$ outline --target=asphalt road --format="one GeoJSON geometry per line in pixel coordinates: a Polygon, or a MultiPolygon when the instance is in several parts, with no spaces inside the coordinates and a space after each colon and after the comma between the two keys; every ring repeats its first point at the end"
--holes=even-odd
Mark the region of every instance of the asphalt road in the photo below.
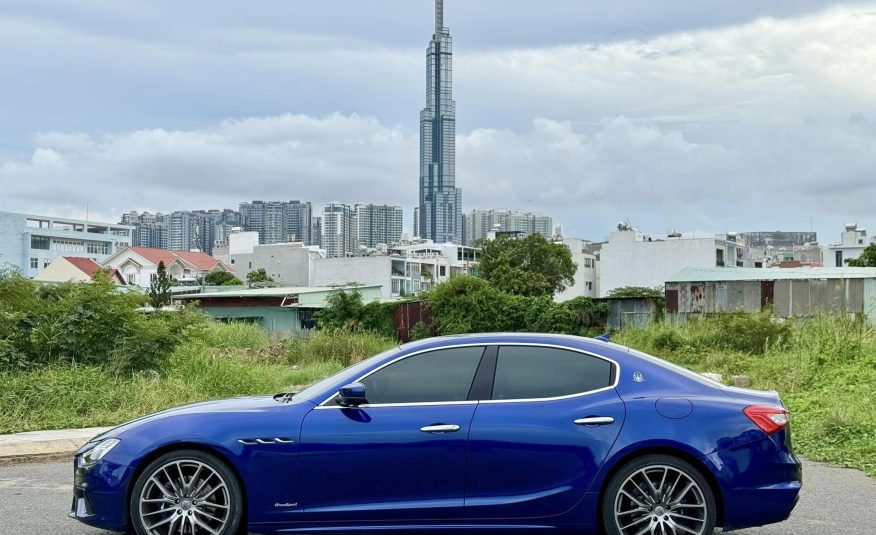
{"type": "MultiPolygon", "coordinates": [[[[781,524],[735,532],[739,535],[831,535],[876,534],[876,479],[871,479],[859,472],[808,462],[804,468],[804,486],[799,504],[789,520],[781,524]]],[[[71,492],[72,467],[71,462],[50,462],[0,466],[0,535],[109,535],[105,532],[86,527],[67,517],[72,497],[71,492]]]]}

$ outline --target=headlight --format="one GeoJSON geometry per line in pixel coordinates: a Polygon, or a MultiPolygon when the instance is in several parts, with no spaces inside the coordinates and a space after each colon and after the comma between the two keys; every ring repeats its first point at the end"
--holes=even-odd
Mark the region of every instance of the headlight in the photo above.
{"type": "Polygon", "coordinates": [[[99,461],[115,447],[120,441],[119,439],[111,438],[98,443],[93,447],[81,455],[81,464],[86,465],[96,464],[99,461]]]}

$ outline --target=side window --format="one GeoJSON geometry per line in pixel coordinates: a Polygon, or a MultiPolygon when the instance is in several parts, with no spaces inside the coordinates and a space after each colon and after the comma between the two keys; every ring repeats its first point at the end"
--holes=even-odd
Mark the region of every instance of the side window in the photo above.
{"type": "Polygon", "coordinates": [[[610,386],[612,382],[612,364],[605,360],[574,351],[542,347],[518,346],[506,346],[499,349],[493,392],[493,400],[534,399],[551,398],[582,393],[610,386]]]}
{"type": "Polygon", "coordinates": [[[382,369],[362,380],[366,388],[366,397],[369,404],[466,401],[485,348],[475,346],[440,350],[421,354],[401,360],[382,369]]]}

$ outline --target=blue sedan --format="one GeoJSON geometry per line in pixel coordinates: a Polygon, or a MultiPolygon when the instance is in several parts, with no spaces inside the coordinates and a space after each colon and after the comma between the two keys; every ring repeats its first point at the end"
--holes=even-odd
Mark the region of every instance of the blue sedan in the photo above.
{"type": "Polygon", "coordinates": [[[614,535],[704,535],[722,525],[725,531],[783,521],[795,506],[801,485],[801,466],[791,449],[789,414],[776,393],[726,387],[692,372],[622,346],[588,338],[535,334],[486,334],[431,339],[401,346],[355,365],[298,393],[205,402],[162,412],[129,422],[95,438],[76,453],[72,517],[95,527],[144,535],[228,535],[244,532],[275,533],[553,530],[581,534],[603,532],[614,535]]]}

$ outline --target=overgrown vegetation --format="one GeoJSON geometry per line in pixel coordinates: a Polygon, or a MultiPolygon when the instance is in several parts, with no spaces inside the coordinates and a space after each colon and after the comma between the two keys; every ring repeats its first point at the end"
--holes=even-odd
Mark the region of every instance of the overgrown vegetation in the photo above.
{"type": "Polygon", "coordinates": [[[213,271],[204,276],[204,284],[214,286],[237,286],[242,285],[245,283],[231,273],[224,271],[213,271]]]}
{"type": "Polygon", "coordinates": [[[146,296],[136,293],[121,293],[103,272],[98,272],[91,284],[74,284],[43,285],[24,278],[15,271],[0,271],[0,370],[23,370],[53,365],[76,364],[101,366],[114,373],[120,373],[158,367],[170,352],[178,345],[187,326],[205,322],[205,317],[187,309],[170,312],[141,313],[137,309],[146,304],[146,296]]]}
{"type": "Polygon", "coordinates": [[[384,303],[376,302],[363,303],[361,292],[354,288],[352,289],[338,290],[331,294],[327,301],[327,307],[317,313],[316,318],[322,328],[336,331],[342,329],[350,331],[365,331],[389,338],[396,337],[392,315],[399,303],[384,303]]]}
{"type": "Polygon", "coordinates": [[[603,329],[607,310],[606,305],[584,297],[557,304],[550,296],[528,297],[503,292],[484,279],[461,275],[439,285],[427,295],[427,303],[434,320],[437,333],[444,335],[478,332],[545,332],[588,335],[603,329]]]}
{"type": "Polygon", "coordinates": [[[795,450],[808,458],[861,469],[876,477],[876,333],[872,324],[849,316],[817,317],[800,324],[776,323],[767,313],[757,314],[720,314],[677,325],[658,323],[644,329],[628,329],[617,334],[613,341],[648,352],[700,372],[719,372],[728,380],[734,375],[743,374],[751,378],[753,388],[777,390],[791,410],[795,450]]]}
{"type": "Polygon", "coordinates": [[[325,331],[273,345],[268,334],[258,327],[250,324],[223,324],[205,321],[189,325],[181,335],[182,341],[157,368],[126,374],[115,374],[103,366],[57,363],[28,371],[0,372],[0,434],[33,430],[114,425],[145,414],[192,402],[242,395],[254,395],[296,390],[321,379],[354,362],[371,356],[395,345],[393,340],[367,334],[325,331]]]}
{"type": "Polygon", "coordinates": [[[865,248],[859,258],[855,259],[846,260],[846,262],[849,266],[856,267],[876,267],[876,243],[874,243],[865,248]]]}

